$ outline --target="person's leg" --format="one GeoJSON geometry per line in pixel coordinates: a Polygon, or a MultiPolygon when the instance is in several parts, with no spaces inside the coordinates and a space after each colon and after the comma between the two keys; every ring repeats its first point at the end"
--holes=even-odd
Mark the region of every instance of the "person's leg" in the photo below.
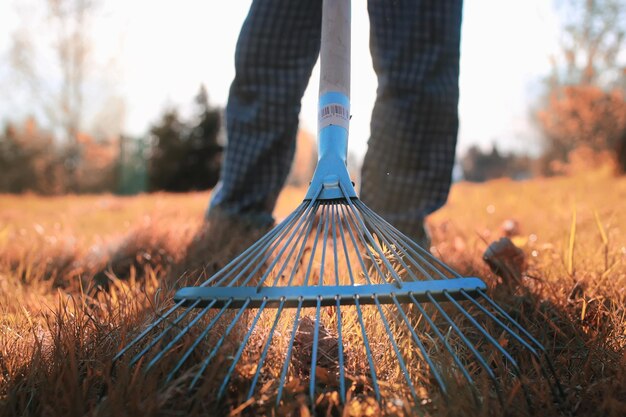
{"type": "Polygon", "coordinates": [[[462,6],[462,0],[403,0],[395,1],[369,0],[368,7],[371,25],[370,46],[379,85],[371,122],[371,135],[362,170],[361,199],[371,208],[419,243],[429,244],[423,225],[424,217],[441,207],[446,201],[451,181],[458,127],[458,90],[460,33],[462,6]]]}
{"type": "Polygon", "coordinates": [[[278,195],[285,182],[293,159],[301,101],[319,52],[321,31],[321,0],[254,0],[239,37],[235,55],[236,76],[231,86],[226,112],[227,145],[219,182],[215,190],[207,213],[208,217],[224,215],[242,219],[262,227],[273,222],[272,213],[278,195]]]}

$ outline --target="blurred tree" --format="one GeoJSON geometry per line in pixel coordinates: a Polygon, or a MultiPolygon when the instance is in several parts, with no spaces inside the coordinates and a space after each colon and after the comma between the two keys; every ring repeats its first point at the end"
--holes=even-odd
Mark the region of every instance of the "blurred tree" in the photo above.
{"type": "Polygon", "coordinates": [[[559,84],[594,85],[607,89],[615,87],[623,87],[626,80],[626,64],[622,55],[626,25],[626,3],[622,0],[563,0],[557,3],[560,13],[564,18],[564,25],[561,41],[563,68],[559,64],[559,58],[555,56],[554,61],[556,70],[553,75],[554,81],[559,84]]]}
{"type": "Polygon", "coordinates": [[[34,174],[30,162],[30,155],[23,147],[19,146],[17,129],[11,124],[7,124],[0,139],[0,166],[2,166],[3,173],[0,177],[0,192],[9,193],[19,193],[27,190],[27,184],[34,184],[34,174]],[[23,167],[18,171],[16,167],[23,167]]]}
{"type": "Polygon", "coordinates": [[[551,160],[566,161],[573,150],[583,145],[597,151],[610,148],[617,157],[622,170],[626,170],[626,157],[618,150],[626,148],[626,105],[625,101],[626,81],[626,65],[623,50],[626,25],[626,3],[622,0],[569,0],[558,3],[565,21],[561,40],[562,54],[553,58],[553,73],[549,81],[545,104],[537,113],[539,123],[547,140],[547,148],[544,167],[551,167],[551,160]]]}
{"type": "Polygon", "coordinates": [[[168,109],[162,116],[160,121],[150,129],[153,140],[148,170],[149,189],[153,191],[158,190],[179,191],[201,190],[211,188],[217,183],[221,164],[222,146],[217,143],[221,124],[221,110],[210,106],[206,89],[202,86],[195,99],[196,109],[196,115],[191,122],[183,122],[175,109],[168,109]]]}
{"type": "Polygon", "coordinates": [[[77,142],[80,147],[81,153],[81,162],[77,167],[74,173],[75,188],[72,190],[84,193],[93,193],[110,192],[115,190],[118,177],[116,168],[119,157],[120,148],[118,137],[106,138],[96,138],[83,133],[77,133],[77,142]]]}
{"type": "Polygon", "coordinates": [[[53,138],[49,133],[40,130],[33,118],[28,118],[20,128],[9,123],[0,137],[0,165],[2,169],[2,175],[0,175],[0,192],[19,193],[30,191],[42,194],[55,194],[63,191],[64,173],[59,154],[54,149],[53,138]]]}
{"type": "Polygon", "coordinates": [[[181,185],[185,190],[202,189],[208,189],[214,187],[218,181],[223,147],[217,143],[221,125],[221,113],[219,109],[211,107],[206,89],[203,84],[195,98],[196,111],[195,124],[190,130],[186,139],[186,146],[185,159],[181,165],[180,179],[181,185]]]}
{"type": "MultiPolygon", "coordinates": [[[[67,173],[64,155],[66,147],[58,143],[50,133],[40,128],[33,117],[26,119],[22,125],[7,124],[3,133],[0,137],[0,166],[2,170],[0,177],[0,192],[19,193],[30,191],[46,195],[60,194],[67,191],[67,173]]],[[[76,136],[83,152],[83,162],[75,172],[76,190],[83,192],[104,192],[113,191],[116,179],[115,170],[119,152],[117,140],[96,140],[88,135],[80,133],[76,136]]]]}
{"type": "Polygon", "coordinates": [[[162,190],[177,191],[184,191],[178,187],[178,177],[185,152],[183,138],[186,126],[180,119],[177,110],[173,109],[167,109],[161,117],[161,120],[155,125],[151,127],[150,132],[152,139],[152,149],[148,166],[148,179],[150,191],[162,190]]]}
{"type": "Polygon", "coordinates": [[[77,141],[77,135],[81,126],[83,107],[83,86],[85,79],[88,51],[88,27],[87,23],[88,15],[94,10],[95,0],[46,0],[50,22],[56,30],[55,46],[62,77],[62,86],[60,90],[60,96],[59,121],[69,142],[77,141]]]}
{"type": "Polygon", "coordinates": [[[463,172],[463,178],[468,181],[477,182],[481,182],[497,178],[507,177],[518,180],[530,178],[532,171],[532,161],[528,156],[512,155],[504,155],[499,152],[495,143],[490,151],[483,151],[477,146],[471,146],[460,160],[460,165],[463,172]]]}
{"type": "Polygon", "coordinates": [[[105,102],[104,97],[91,93],[88,101],[84,93],[85,85],[91,75],[90,57],[91,47],[90,33],[100,0],[33,0],[20,1],[19,5],[26,11],[26,19],[13,34],[10,57],[13,68],[28,89],[31,111],[50,128],[56,138],[63,142],[63,155],[67,181],[66,187],[70,191],[80,191],[77,176],[82,168],[84,147],[79,140],[80,133],[85,131],[86,102],[95,103],[105,102]],[[40,32],[35,32],[33,27],[41,28],[40,32]]]}
{"type": "MultiPolygon", "coordinates": [[[[569,153],[581,146],[586,146],[597,152],[607,149],[614,150],[618,157],[617,150],[624,146],[624,141],[626,133],[626,103],[623,90],[616,88],[606,92],[596,85],[564,85],[551,92],[546,107],[537,114],[544,133],[547,137],[551,145],[550,156],[554,159],[563,161],[567,160],[569,153]]],[[[621,161],[622,169],[626,168],[623,161],[621,161]]]]}

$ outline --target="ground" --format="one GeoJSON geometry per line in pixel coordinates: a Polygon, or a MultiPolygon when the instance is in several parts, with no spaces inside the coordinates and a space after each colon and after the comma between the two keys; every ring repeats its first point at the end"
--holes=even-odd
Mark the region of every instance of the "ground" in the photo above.
{"type": "MultiPolygon", "coordinates": [[[[210,193],[161,194],[121,197],[108,195],[48,197],[0,195],[0,416],[27,415],[206,415],[212,404],[208,385],[189,396],[174,384],[167,384],[126,365],[112,367],[112,357],[168,303],[175,274],[185,275],[202,263],[208,263],[207,271],[218,267],[221,260],[209,260],[187,251],[202,227],[202,217],[210,193]]],[[[434,399],[422,409],[429,415],[525,415],[626,416],[626,180],[598,172],[583,175],[516,182],[501,180],[480,184],[454,184],[448,204],[427,220],[433,239],[432,252],[461,273],[485,278],[492,297],[539,338],[553,362],[565,396],[559,401],[546,390],[544,396],[533,391],[534,409],[518,405],[515,392],[496,408],[467,403],[462,397],[451,396],[448,401],[434,399]],[[494,274],[482,259],[488,245],[506,235],[524,254],[520,280],[502,273],[494,274]]],[[[336,392],[318,400],[317,414],[344,415],[410,414],[415,411],[398,400],[377,402],[365,392],[357,394],[355,381],[347,407],[339,406],[336,392]]],[[[225,414],[308,415],[308,402],[296,387],[279,408],[268,407],[266,385],[260,394],[248,402],[232,400],[216,409],[225,414]]],[[[278,219],[287,216],[302,199],[305,189],[285,189],[275,212],[278,219]]],[[[279,369],[282,363],[269,364],[279,369]]]]}

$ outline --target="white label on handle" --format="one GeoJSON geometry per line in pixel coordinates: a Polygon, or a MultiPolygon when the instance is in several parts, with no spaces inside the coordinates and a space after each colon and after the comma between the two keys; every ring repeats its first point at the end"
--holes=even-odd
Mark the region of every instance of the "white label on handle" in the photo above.
{"type": "Polygon", "coordinates": [[[318,117],[319,130],[331,125],[335,125],[340,126],[348,130],[349,126],[350,114],[348,108],[338,103],[332,103],[324,106],[320,109],[318,117]]]}

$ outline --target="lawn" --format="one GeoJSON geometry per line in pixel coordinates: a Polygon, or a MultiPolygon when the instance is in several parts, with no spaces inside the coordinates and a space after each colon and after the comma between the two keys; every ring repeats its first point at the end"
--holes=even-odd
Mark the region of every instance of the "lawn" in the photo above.
{"type": "MultiPolygon", "coordinates": [[[[197,390],[190,393],[182,388],[189,378],[184,372],[171,382],[164,382],[165,370],[145,373],[125,359],[112,366],[115,354],[171,303],[172,290],[184,282],[196,282],[200,275],[209,275],[238,251],[239,243],[252,239],[230,228],[221,235],[203,236],[202,216],[210,193],[156,194],[129,197],[105,195],[52,197],[0,195],[0,416],[209,415],[309,415],[307,376],[298,363],[307,361],[296,352],[281,405],[274,407],[276,379],[280,376],[290,321],[280,322],[259,388],[249,401],[244,394],[255,371],[262,340],[272,325],[271,317],[262,318],[234,378],[225,400],[215,401],[215,385],[229,364],[229,355],[218,358],[197,390]],[[195,250],[200,236],[209,241],[195,250]]],[[[349,383],[346,407],[342,405],[336,389],[336,365],[315,372],[321,384],[314,399],[317,415],[409,415],[419,409],[428,415],[529,415],[626,416],[626,179],[592,172],[586,175],[524,181],[497,180],[483,184],[461,183],[454,185],[447,205],[427,220],[433,238],[432,253],[464,275],[484,277],[490,296],[533,333],[546,348],[565,395],[560,399],[551,394],[546,381],[532,369],[534,362],[517,350],[519,362],[529,369],[523,378],[529,386],[531,407],[513,377],[502,401],[491,397],[486,382],[476,379],[482,400],[472,401],[461,387],[446,398],[435,391],[420,372],[425,368],[419,356],[410,350],[408,331],[399,336],[398,345],[409,358],[410,371],[420,382],[420,404],[414,404],[401,386],[395,365],[381,371],[381,401],[375,400],[366,368],[355,326],[348,319],[345,330],[346,362],[349,383]],[[520,279],[492,271],[482,258],[488,245],[506,235],[524,254],[520,279]]],[[[286,188],[279,201],[275,217],[284,218],[299,204],[306,190],[286,188]]],[[[373,338],[372,349],[385,369],[389,344],[373,338]]],[[[227,343],[236,347],[252,318],[246,315],[227,343]]],[[[206,356],[206,350],[195,357],[190,369],[206,356]]],[[[335,312],[331,308],[323,323],[333,322],[335,312]]],[[[439,347],[433,343],[430,351],[436,358],[439,347]]],[[[416,318],[415,330],[423,325],[416,318]]],[[[312,323],[305,313],[303,323],[312,323]]]]}

